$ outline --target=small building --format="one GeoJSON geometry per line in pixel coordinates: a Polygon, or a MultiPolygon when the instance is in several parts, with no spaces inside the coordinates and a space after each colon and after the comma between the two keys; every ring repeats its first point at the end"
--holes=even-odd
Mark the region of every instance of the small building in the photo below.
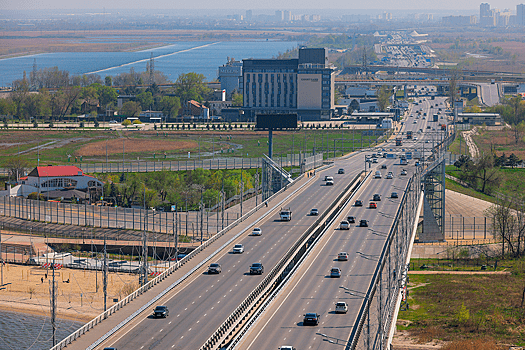
{"type": "Polygon", "coordinates": [[[210,112],[210,116],[219,116],[222,114],[222,110],[225,109],[232,107],[233,103],[233,101],[229,100],[231,101],[208,101],[209,108],[210,112]]]}
{"type": "Polygon", "coordinates": [[[164,122],[165,118],[165,117],[162,111],[157,111],[145,110],[147,111],[142,111],[140,115],[139,116],[141,121],[145,122],[156,123],[160,123],[164,122]]]}
{"type": "Polygon", "coordinates": [[[208,120],[209,118],[209,108],[194,100],[190,100],[185,103],[183,108],[182,115],[184,116],[188,116],[196,118],[202,120],[208,120]]]}
{"type": "Polygon", "coordinates": [[[235,90],[240,93],[241,89],[240,83],[242,76],[242,70],[243,66],[241,61],[237,61],[233,58],[228,58],[228,62],[222,66],[218,70],[218,79],[221,85],[221,90],[225,90],[225,92],[229,97],[235,90]]]}
{"type": "Polygon", "coordinates": [[[502,125],[503,121],[501,117],[498,113],[458,113],[458,122],[467,123],[477,125],[481,125],[486,124],[484,125],[491,126],[502,125]]]}
{"type": "Polygon", "coordinates": [[[24,184],[24,194],[27,195],[32,192],[37,192],[44,193],[50,191],[69,189],[73,189],[85,191],[93,190],[101,190],[104,184],[99,180],[92,176],[84,174],[82,170],[75,166],[38,166],[31,171],[27,176],[20,179],[19,186],[24,184]]]}

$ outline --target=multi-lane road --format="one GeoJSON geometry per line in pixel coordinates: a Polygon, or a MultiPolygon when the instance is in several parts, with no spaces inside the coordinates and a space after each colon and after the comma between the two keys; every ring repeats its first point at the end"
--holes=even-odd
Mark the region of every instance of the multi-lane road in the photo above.
{"type": "MultiPolygon", "coordinates": [[[[319,332],[336,339],[347,339],[377,263],[377,258],[380,253],[400,202],[400,198],[391,198],[391,192],[397,192],[401,198],[408,179],[415,168],[412,163],[406,166],[399,165],[399,159],[379,158],[378,163],[371,163],[371,171],[380,170],[384,176],[380,179],[371,179],[354,197],[364,200],[364,207],[347,207],[315,248],[292,281],[271,305],[260,321],[256,323],[242,343],[242,348],[259,349],[274,349],[289,342],[298,349],[321,348],[327,346],[319,332]],[[347,215],[354,215],[358,220],[369,219],[369,227],[357,227],[355,223],[347,232],[337,229],[340,220],[347,215]],[[306,312],[316,312],[321,314],[321,324],[317,327],[302,327],[302,315],[306,312]],[[333,314],[335,301],[347,301],[350,311],[345,315],[333,314]],[[374,193],[380,194],[382,198],[377,209],[366,208],[374,193]],[[341,267],[342,278],[329,278],[330,267],[341,267]],[[337,254],[342,251],[349,252],[349,260],[344,262],[334,261],[337,254]],[[384,179],[389,170],[394,173],[394,179],[384,179]],[[402,167],[410,171],[407,176],[400,175],[402,167]],[[387,169],[380,169],[385,164],[387,169]]],[[[204,265],[182,284],[172,290],[158,301],[157,305],[167,305],[170,311],[169,317],[162,319],[152,319],[152,310],[145,311],[103,342],[98,348],[113,347],[120,349],[198,349],[259,283],[265,275],[249,275],[249,265],[254,262],[261,262],[267,274],[303,233],[316,221],[317,217],[308,215],[311,209],[316,207],[322,214],[344,189],[364,168],[364,153],[359,153],[354,156],[337,160],[335,166],[319,173],[284,206],[292,208],[292,221],[284,222],[279,221],[278,210],[257,224],[262,230],[262,236],[250,235],[251,228],[218,254],[212,262],[221,264],[222,274],[208,275],[204,265]],[[244,244],[244,254],[232,254],[233,244],[244,244]],[[327,186],[323,180],[325,175],[334,176],[334,186],[327,186]],[[345,169],[345,174],[336,174],[339,168],[345,169]]],[[[429,116],[436,103],[440,104],[444,99],[425,100],[417,107],[427,113],[427,118],[405,117],[404,131],[413,130],[419,139],[406,142],[406,146],[396,147],[390,142],[383,146],[386,152],[393,148],[397,153],[406,147],[421,148],[431,142],[433,134],[425,131],[437,132],[437,123],[429,123],[429,116]],[[420,128],[423,133],[416,133],[420,128]]],[[[416,108],[409,113],[417,115],[416,108]]],[[[77,348],[73,342],[69,347],[77,348]]]]}

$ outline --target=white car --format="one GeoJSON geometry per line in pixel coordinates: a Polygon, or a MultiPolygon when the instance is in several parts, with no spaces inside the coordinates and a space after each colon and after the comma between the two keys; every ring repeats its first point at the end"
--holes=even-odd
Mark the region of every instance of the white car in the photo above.
{"type": "Polygon", "coordinates": [[[254,236],[260,236],[262,235],[262,231],[261,228],[257,227],[256,227],[254,229],[253,227],[252,234],[254,236]]]}
{"type": "Polygon", "coordinates": [[[333,186],[334,185],[334,181],[333,180],[329,180],[327,181],[326,182],[326,186],[333,186]]]}
{"type": "Polygon", "coordinates": [[[348,261],[348,253],[344,252],[340,252],[338,255],[338,261],[348,261]]]}
{"type": "Polygon", "coordinates": [[[280,346],[279,349],[282,350],[296,350],[296,348],[292,346],[280,346]]]}
{"type": "Polygon", "coordinates": [[[350,229],[350,225],[348,221],[344,220],[342,221],[341,222],[339,228],[341,230],[348,230],[350,229]]]}
{"type": "Polygon", "coordinates": [[[235,246],[233,248],[233,253],[236,254],[242,254],[244,251],[244,246],[241,244],[235,244],[235,246]]]}
{"type": "Polygon", "coordinates": [[[341,313],[347,313],[348,309],[346,302],[337,302],[335,308],[335,312],[336,314],[341,313]]]}
{"type": "Polygon", "coordinates": [[[381,172],[380,171],[376,171],[375,174],[375,176],[373,176],[377,179],[378,177],[379,179],[382,178],[381,172]]]}

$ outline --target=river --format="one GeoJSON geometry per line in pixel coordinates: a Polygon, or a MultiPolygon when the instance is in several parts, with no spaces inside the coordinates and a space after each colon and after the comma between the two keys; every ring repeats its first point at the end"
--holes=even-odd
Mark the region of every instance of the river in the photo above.
{"type": "Polygon", "coordinates": [[[67,70],[71,75],[98,74],[103,78],[107,75],[113,76],[123,72],[128,72],[132,66],[137,72],[146,71],[146,65],[153,53],[155,70],[163,72],[171,81],[175,81],[179,75],[183,73],[194,72],[205,75],[208,82],[216,79],[218,67],[226,63],[229,56],[239,60],[250,58],[272,58],[280,53],[297,46],[297,42],[271,41],[211,41],[209,42],[178,42],[157,48],[134,52],[72,52],[46,53],[9,58],[0,60],[0,86],[10,86],[13,80],[22,79],[24,70],[28,77],[33,68],[35,61],[38,69],[47,68],[56,66],[61,70],[67,70]]]}

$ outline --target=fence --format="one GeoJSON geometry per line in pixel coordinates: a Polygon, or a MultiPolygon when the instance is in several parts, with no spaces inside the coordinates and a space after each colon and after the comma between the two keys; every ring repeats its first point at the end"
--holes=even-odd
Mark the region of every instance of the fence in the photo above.
{"type": "MultiPolygon", "coordinates": [[[[0,216],[24,220],[22,225],[19,220],[11,222],[4,220],[1,226],[19,231],[24,230],[31,233],[43,235],[47,237],[69,237],[84,238],[93,235],[93,230],[89,233],[88,228],[93,228],[95,237],[102,237],[99,229],[114,229],[108,233],[108,237],[124,240],[136,240],[142,230],[159,234],[154,237],[159,241],[168,241],[173,240],[173,235],[186,236],[186,240],[194,242],[205,240],[239,218],[242,213],[240,205],[221,211],[211,211],[207,210],[186,212],[165,212],[132,208],[126,208],[32,200],[18,197],[11,197],[5,196],[0,199],[0,216]]],[[[243,213],[247,212],[263,201],[260,194],[243,202],[243,213]]]]}
{"type": "Polygon", "coordinates": [[[445,239],[460,240],[475,240],[480,239],[487,240],[493,238],[493,233],[491,220],[486,217],[469,217],[454,215],[449,215],[445,220],[445,239]]]}

